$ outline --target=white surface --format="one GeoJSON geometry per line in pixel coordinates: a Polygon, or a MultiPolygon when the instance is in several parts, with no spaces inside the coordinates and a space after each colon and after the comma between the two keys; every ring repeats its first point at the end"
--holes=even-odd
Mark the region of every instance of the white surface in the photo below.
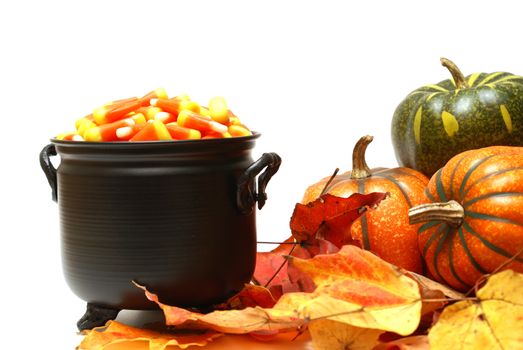
{"type": "Polygon", "coordinates": [[[57,205],[50,200],[50,189],[38,163],[38,153],[53,135],[72,128],[75,120],[106,101],[142,94],[162,86],[172,95],[187,92],[194,100],[204,103],[217,94],[225,96],[230,106],[248,126],[263,133],[254,155],[269,151],[279,152],[283,159],[282,167],[267,188],[269,199],[265,208],[258,214],[259,240],[281,240],[289,236],[288,223],[295,202],[299,201],[306,187],[340,167],[342,171],[350,170],[352,146],[361,135],[370,134],[376,137],[366,156],[370,166],[395,167],[396,163],[390,141],[390,120],[396,106],[410,91],[426,83],[434,83],[450,77],[439,63],[440,55],[453,59],[465,73],[503,70],[523,75],[521,40],[521,9],[517,1],[353,1],[262,1],[65,1],[3,1],[0,5],[0,91],[2,110],[0,196],[3,206],[0,212],[1,272],[3,284],[0,301],[0,334],[16,340],[13,349],[31,348],[19,343],[38,342],[41,349],[73,349],[79,340],[75,334],[75,324],[85,305],[71,293],[61,277],[57,205]]]}

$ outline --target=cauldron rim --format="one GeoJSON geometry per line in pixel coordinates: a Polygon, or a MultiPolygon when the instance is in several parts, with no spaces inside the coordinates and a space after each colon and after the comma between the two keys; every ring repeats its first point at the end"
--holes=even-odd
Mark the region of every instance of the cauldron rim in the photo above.
{"type": "Polygon", "coordinates": [[[109,148],[114,149],[141,149],[145,148],[150,149],[169,147],[190,147],[198,145],[204,146],[217,146],[227,144],[243,143],[255,140],[261,136],[261,133],[252,130],[252,135],[226,138],[194,139],[196,140],[169,140],[147,141],[130,142],[128,141],[104,142],[83,141],[61,140],[54,138],[50,139],[51,143],[61,147],[81,147],[99,149],[105,149],[109,148]]]}

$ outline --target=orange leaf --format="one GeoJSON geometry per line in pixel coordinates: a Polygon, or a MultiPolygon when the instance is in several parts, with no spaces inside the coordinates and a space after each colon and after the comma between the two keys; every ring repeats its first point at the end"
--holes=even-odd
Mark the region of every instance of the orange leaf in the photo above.
{"type": "Polygon", "coordinates": [[[103,350],[105,347],[113,344],[137,341],[145,341],[149,343],[149,350],[164,350],[167,346],[174,345],[182,349],[186,348],[193,345],[203,346],[217,337],[223,335],[213,331],[195,331],[192,333],[181,333],[161,332],[133,327],[114,321],[109,321],[107,325],[102,327],[98,327],[85,332],[86,335],[76,350],[103,350]]]}
{"type": "Polygon", "coordinates": [[[203,314],[189,311],[178,307],[166,305],[160,302],[157,295],[146,290],[146,288],[135,283],[140,288],[144,290],[147,298],[155,303],[163,310],[166,321],[166,325],[173,326],[181,326],[184,328],[192,328],[211,329],[222,333],[239,334],[243,334],[258,331],[291,330],[298,328],[303,324],[303,320],[299,319],[293,309],[281,308],[276,304],[274,308],[247,307],[241,310],[231,310],[215,311],[207,314],[203,314]]]}
{"type": "Polygon", "coordinates": [[[268,289],[264,287],[251,284],[246,284],[244,288],[238,293],[232,297],[224,303],[217,306],[216,308],[221,310],[230,309],[243,309],[247,307],[252,307],[259,306],[263,308],[271,308],[276,304],[276,300],[268,289]]]}

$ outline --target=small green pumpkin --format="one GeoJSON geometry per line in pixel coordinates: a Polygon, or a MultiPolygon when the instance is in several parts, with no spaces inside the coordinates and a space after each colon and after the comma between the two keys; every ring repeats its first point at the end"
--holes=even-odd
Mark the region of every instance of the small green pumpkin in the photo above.
{"type": "Polygon", "coordinates": [[[392,140],[397,160],[401,166],[415,169],[430,177],[453,156],[467,150],[496,145],[523,146],[523,77],[504,72],[486,73],[475,73],[465,77],[453,62],[442,57],[441,62],[451,73],[453,77],[436,84],[429,84],[413,91],[402,101],[395,111],[392,122],[392,140]]]}

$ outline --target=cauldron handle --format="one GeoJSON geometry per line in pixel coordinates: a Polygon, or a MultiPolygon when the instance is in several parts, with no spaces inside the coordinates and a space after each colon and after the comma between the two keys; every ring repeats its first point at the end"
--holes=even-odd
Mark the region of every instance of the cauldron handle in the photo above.
{"type": "Polygon", "coordinates": [[[239,211],[243,214],[249,214],[253,209],[255,202],[258,201],[258,209],[261,209],[264,205],[267,198],[265,191],[266,186],[271,178],[279,169],[281,162],[281,158],[276,153],[270,152],[272,153],[265,153],[256,161],[248,167],[238,180],[237,189],[237,204],[239,211]],[[259,173],[257,189],[254,179],[259,173]],[[261,175],[260,173],[265,167],[266,169],[261,175]]]}
{"type": "Polygon", "coordinates": [[[56,169],[51,162],[50,159],[51,156],[56,156],[57,154],[55,146],[56,145],[50,144],[43,148],[39,155],[40,163],[41,167],[44,172],[51,187],[52,191],[52,200],[56,202],[57,200],[57,173],[56,169]]]}

